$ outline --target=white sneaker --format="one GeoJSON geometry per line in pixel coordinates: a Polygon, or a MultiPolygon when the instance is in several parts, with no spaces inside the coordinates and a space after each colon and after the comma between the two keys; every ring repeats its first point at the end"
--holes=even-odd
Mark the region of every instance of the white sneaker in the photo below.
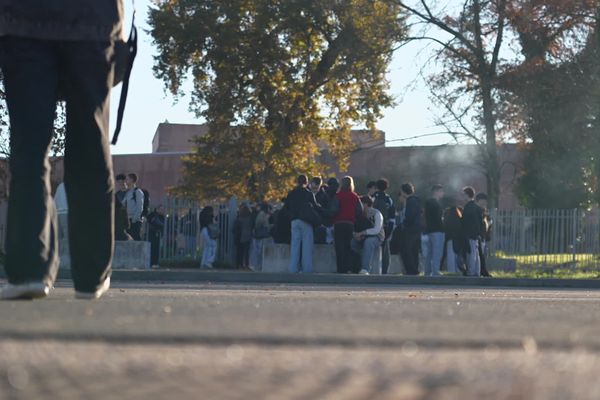
{"type": "Polygon", "coordinates": [[[76,291],[74,296],[78,299],[91,300],[98,299],[109,290],[110,286],[110,277],[107,277],[100,287],[94,292],[86,292],[76,291]]]}
{"type": "Polygon", "coordinates": [[[29,282],[21,284],[7,284],[0,292],[0,299],[6,300],[17,299],[29,299],[42,298],[48,295],[50,290],[50,286],[42,282],[29,282]]]}
{"type": "Polygon", "coordinates": [[[369,272],[365,269],[361,269],[359,273],[361,275],[369,275],[369,272]]]}

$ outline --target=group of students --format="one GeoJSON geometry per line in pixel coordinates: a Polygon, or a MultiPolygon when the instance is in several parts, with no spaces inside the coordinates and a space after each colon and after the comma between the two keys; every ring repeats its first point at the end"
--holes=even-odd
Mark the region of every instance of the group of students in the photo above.
{"type": "MultiPolygon", "coordinates": [[[[301,174],[297,180],[297,186],[288,193],[277,221],[280,226],[283,219],[289,221],[291,253],[288,272],[311,272],[314,248],[315,236],[324,231],[325,243],[334,243],[337,273],[385,274],[389,271],[392,254],[398,254],[402,262],[404,273],[410,275],[419,275],[420,255],[424,256],[422,273],[426,276],[439,276],[444,259],[449,273],[461,273],[468,276],[489,276],[485,264],[485,244],[489,240],[490,222],[486,209],[487,197],[484,193],[476,194],[472,187],[463,187],[464,207],[455,205],[445,208],[442,204],[444,197],[443,185],[434,185],[431,189],[431,196],[424,202],[416,196],[414,186],[410,183],[402,183],[397,207],[387,191],[389,185],[385,178],[369,183],[366,196],[355,194],[354,179],[348,175],[340,180],[331,177],[324,186],[320,177],[314,178],[309,182],[307,176],[301,174]]],[[[275,235],[282,229],[276,226],[274,230],[275,235]]]]}

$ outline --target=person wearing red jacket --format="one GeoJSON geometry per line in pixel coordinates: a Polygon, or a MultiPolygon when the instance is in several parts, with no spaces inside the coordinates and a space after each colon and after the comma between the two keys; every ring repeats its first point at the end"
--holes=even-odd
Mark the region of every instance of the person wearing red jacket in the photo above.
{"type": "Polygon", "coordinates": [[[351,247],[354,230],[354,225],[358,216],[362,214],[363,208],[359,197],[354,191],[354,182],[351,176],[342,177],[340,190],[336,195],[339,205],[339,209],[333,221],[334,225],[334,243],[336,255],[337,271],[339,273],[357,272],[356,270],[358,265],[355,261],[357,258],[351,247]]]}

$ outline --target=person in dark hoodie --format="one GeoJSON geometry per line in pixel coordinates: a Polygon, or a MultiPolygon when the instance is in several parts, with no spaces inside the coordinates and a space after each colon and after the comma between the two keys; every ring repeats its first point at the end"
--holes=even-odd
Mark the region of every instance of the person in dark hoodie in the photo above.
{"type": "Polygon", "coordinates": [[[405,183],[401,185],[400,196],[404,205],[404,216],[402,224],[402,236],[403,238],[401,246],[400,253],[407,275],[419,275],[419,256],[421,241],[420,243],[422,230],[421,223],[422,209],[419,198],[415,194],[415,187],[410,183],[405,183]]]}
{"type": "Polygon", "coordinates": [[[297,186],[288,195],[285,201],[285,208],[289,214],[291,222],[291,253],[289,267],[289,272],[293,273],[297,273],[299,269],[300,263],[302,263],[302,272],[307,273],[312,272],[313,268],[312,264],[314,247],[314,227],[321,225],[320,208],[316,201],[314,194],[307,188],[308,180],[307,175],[300,175],[297,180],[297,186]]]}
{"type": "Polygon", "coordinates": [[[487,202],[488,198],[485,193],[478,193],[475,198],[476,204],[482,209],[482,213],[481,230],[479,244],[479,251],[481,270],[481,276],[486,277],[492,277],[487,268],[487,260],[486,256],[487,252],[487,246],[490,241],[491,237],[491,221],[487,207],[487,202]]]}
{"type": "Polygon", "coordinates": [[[465,270],[464,266],[466,250],[467,245],[463,231],[462,222],[462,209],[454,205],[449,207],[444,211],[443,224],[446,247],[446,264],[448,273],[455,274],[463,273],[465,270]]]}
{"type": "Polygon", "coordinates": [[[463,194],[466,202],[463,213],[463,226],[465,237],[468,242],[467,253],[467,276],[473,276],[478,277],[481,273],[481,263],[479,253],[479,242],[481,235],[481,226],[483,219],[483,210],[475,203],[475,191],[472,187],[468,186],[463,189],[463,194]]]}

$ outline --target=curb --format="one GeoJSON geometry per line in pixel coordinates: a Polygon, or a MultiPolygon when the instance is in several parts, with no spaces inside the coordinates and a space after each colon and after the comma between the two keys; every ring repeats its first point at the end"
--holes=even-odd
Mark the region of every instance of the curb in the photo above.
{"type": "MultiPolygon", "coordinates": [[[[260,283],[271,284],[305,284],[328,285],[373,285],[426,286],[501,287],[544,288],[600,289],[600,280],[578,279],[542,279],[520,278],[483,278],[461,277],[433,277],[390,275],[366,276],[360,275],[320,274],[255,273],[251,272],[225,271],[175,270],[166,269],[162,270],[113,270],[111,278],[114,282],[157,282],[161,283],[178,282],[256,284],[260,283]]],[[[70,270],[60,269],[58,275],[58,279],[71,279],[70,270]]],[[[0,277],[5,278],[4,271],[0,271],[0,277]]]]}

